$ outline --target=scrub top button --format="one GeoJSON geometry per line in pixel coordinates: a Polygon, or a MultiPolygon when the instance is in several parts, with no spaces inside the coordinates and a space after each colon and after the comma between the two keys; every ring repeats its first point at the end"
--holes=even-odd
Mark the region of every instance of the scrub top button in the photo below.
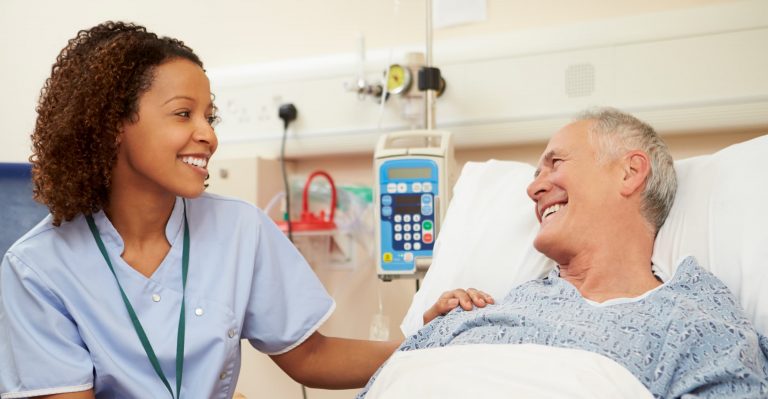
{"type": "Polygon", "coordinates": [[[226,372],[222,372],[219,376],[220,381],[221,380],[225,380],[227,376],[227,373],[226,372]]]}
{"type": "Polygon", "coordinates": [[[203,309],[198,307],[198,308],[195,309],[195,315],[200,316],[202,316],[204,314],[204,310],[203,309]]]}
{"type": "Polygon", "coordinates": [[[152,300],[155,302],[159,302],[161,300],[161,296],[158,294],[153,294],[152,296],[152,300]]]}
{"type": "Polygon", "coordinates": [[[231,329],[228,331],[228,335],[230,338],[234,338],[236,334],[236,330],[235,329],[231,329]]]}

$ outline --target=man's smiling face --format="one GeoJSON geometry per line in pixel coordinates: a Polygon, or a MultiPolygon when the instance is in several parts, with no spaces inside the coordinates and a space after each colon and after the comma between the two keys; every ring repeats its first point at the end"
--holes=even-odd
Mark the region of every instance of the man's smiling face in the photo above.
{"type": "Polygon", "coordinates": [[[616,184],[620,177],[619,171],[612,162],[602,163],[598,161],[599,152],[589,138],[589,130],[594,122],[589,120],[583,120],[569,124],[556,133],[549,142],[539,162],[534,180],[528,187],[528,194],[535,204],[535,211],[540,224],[540,229],[534,242],[536,249],[561,264],[585,246],[610,216],[610,207],[613,200],[620,197],[616,184]]]}

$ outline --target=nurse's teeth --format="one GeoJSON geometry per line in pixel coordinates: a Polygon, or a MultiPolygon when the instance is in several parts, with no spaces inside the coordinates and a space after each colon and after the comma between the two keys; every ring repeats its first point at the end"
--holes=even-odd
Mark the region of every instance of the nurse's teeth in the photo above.
{"type": "Polygon", "coordinates": [[[195,166],[200,167],[205,167],[207,164],[207,160],[203,158],[190,157],[188,156],[186,157],[181,157],[183,158],[181,160],[185,163],[195,166]]]}

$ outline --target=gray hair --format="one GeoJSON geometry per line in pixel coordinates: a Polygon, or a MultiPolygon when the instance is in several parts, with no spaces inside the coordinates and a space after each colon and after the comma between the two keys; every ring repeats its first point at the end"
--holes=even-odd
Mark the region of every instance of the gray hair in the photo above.
{"type": "Polygon", "coordinates": [[[674,201],[677,187],[677,182],[673,160],[666,145],[651,126],[628,114],[613,108],[596,108],[581,113],[576,120],[590,120],[595,122],[589,132],[589,141],[598,146],[598,162],[614,160],[631,150],[640,150],[646,153],[650,159],[650,173],[646,180],[642,198],[641,213],[654,229],[654,235],[658,232],[666,219],[674,201]]]}

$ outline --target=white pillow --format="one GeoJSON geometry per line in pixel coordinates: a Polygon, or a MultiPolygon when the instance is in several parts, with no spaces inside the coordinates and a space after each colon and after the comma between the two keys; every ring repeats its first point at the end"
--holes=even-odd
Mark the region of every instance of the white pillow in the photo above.
{"type": "Polygon", "coordinates": [[[672,276],[680,260],[685,256],[694,255],[702,267],[708,269],[725,283],[738,298],[746,314],[761,333],[768,336],[768,213],[761,207],[768,203],[768,172],[765,166],[768,155],[768,135],[730,146],[714,154],[675,162],[679,185],[675,202],[665,223],[660,230],[656,240],[652,259],[658,270],[672,276]]]}
{"type": "MultiPolygon", "coordinates": [[[[768,135],[728,147],[714,154],[675,162],[679,185],[675,203],[666,222],[658,234],[652,260],[663,277],[673,276],[680,259],[693,254],[702,266],[715,274],[734,292],[748,316],[762,334],[768,335],[768,257],[768,214],[759,207],[768,203],[768,174],[762,165],[768,156],[768,135]]],[[[454,188],[454,195],[435,245],[433,262],[401,325],[402,332],[407,336],[421,328],[423,314],[444,291],[456,288],[476,288],[484,290],[500,300],[513,288],[523,282],[543,276],[554,266],[553,262],[535,250],[532,243],[539,226],[533,211],[533,202],[527,197],[526,187],[532,180],[534,168],[530,165],[516,162],[491,160],[483,163],[467,162],[454,188]]]]}

